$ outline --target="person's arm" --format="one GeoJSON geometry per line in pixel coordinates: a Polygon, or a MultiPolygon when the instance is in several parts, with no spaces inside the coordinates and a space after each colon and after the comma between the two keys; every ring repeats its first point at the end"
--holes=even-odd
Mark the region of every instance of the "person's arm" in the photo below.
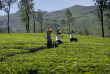
{"type": "Polygon", "coordinates": [[[49,25],[47,31],[51,28],[50,27],[49,25]]]}
{"type": "Polygon", "coordinates": [[[51,26],[48,26],[47,33],[48,35],[48,32],[51,26]]]}

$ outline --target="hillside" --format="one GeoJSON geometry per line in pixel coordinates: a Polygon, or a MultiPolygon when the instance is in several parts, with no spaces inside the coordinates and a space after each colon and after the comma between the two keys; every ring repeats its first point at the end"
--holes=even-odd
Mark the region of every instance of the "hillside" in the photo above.
{"type": "MultiPolygon", "coordinates": [[[[68,9],[72,12],[74,19],[75,17],[75,22],[73,23],[71,23],[71,29],[73,29],[78,32],[77,34],[79,34],[79,31],[83,32],[84,34],[84,30],[87,29],[89,31],[90,35],[99,35],[100,37],[101,33],[101,27],[100,23],[97,19],[94,14],[94,11],[96,7],[94,6],[85,6],[75,5],[77,6],[73,6],[69,8],[68,9]]],[[[60,21],[62,21],[60,20],[65,18],[64,12],[65,14],[66,9],[64,9],[62,10],[50,12],[47,12],[44,17],[43,30],[44,33],[47,29],[47,26],[50,25],[52,26],[53,32],[56,32],[56,29],[61,29],[62,31],[62,33],[67,33],[68,29],[66,26],[62,27],[62,28],[60,27],[61,25],[60,21]]],[[[25,27],[24,25],[20,23],[19,12],[18,12],[14,14],[11,14],[10,19],[11,23],[10,21],[10,26],[12,30],[12,32],[20,33],[21,32],[26,32],[25,27]]],[[[6,24],[7,20],[7,16],[0,16],[0,27],[5,28],[5,31],[7,26],[6,24]]],[[[36,21],[36,31],[39,32],[40,30],[40,26],[36,21]]],[[[32,19],[30,24],[31,32],[33,32],[33,26],[32,19]]],[[[105,26],[105,32],[107,36],[108,34],[108,30],[106,25],[105,26]]],[[[103,23],[105,24],[107,23],[103,23]]]]}
{"type": "MultiPolygon", "coordinates": [[[[45,45],[46,41],[45,37],[46,35],[44,32],[43,34],[39,33],[31,34],[33,33],[28,34],[24,33],[18,33],[14,34],[10,33],[11,34],[0,34],[0,74],[37,74],[35,73],[42,74],[80,74],[84,73],[87,74],[110,74],[110,39],[108,38],[95,37],[91,36],[87,36],[75,35],[76,38],[78,38],[78,42],[70,42],[69,39],[69,34],[61,34],[61,39],[63,42],[63,44],[61,44],[56,48],[52,48],[48,49],[45,45]]],[[[55,41],[55,34],[52,34],[51,36],[53,41],[55,41]]]]}
{"type": "MultiPolygon", "coordinates": [[[[75,6],[73,6],[67,9],[71,10],[69,11],[72,12],[74,17],[77,17],[83,15],[81,16],[86,16],[86,15],[90,14],[93,15],[93,12],[96,7],[94,6],[89,6],[89,7],[77,5],[75,6]],[[88,13],[89,14],[87,14],[87,13],[88,13]]],[[[50,13],[51,14],[50,18],[52,15],[58,14],[56,15],[60,17],[58,18],[63,18],[64,16],[64,12],[65,14],[66,9],[62,9],[64,10],[55,11],[50,13]]]]}

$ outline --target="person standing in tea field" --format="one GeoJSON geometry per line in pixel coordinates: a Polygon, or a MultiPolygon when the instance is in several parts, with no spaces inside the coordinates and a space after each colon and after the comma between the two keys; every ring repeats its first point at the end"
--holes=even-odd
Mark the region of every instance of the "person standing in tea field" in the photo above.
{"type": "Polygon", "coordinates": [[[52,48],[52,42],[51,35],[52,29],[48,29],[47,32],[46,38],[47,40],[47,44],[46,44],[48,48],[52,48]]]}
{"type": "Polygon", "coordinates": [[[70,35],[70,41],[73,42],[71,41],[76,41],[77,43],[77,38],[73,38],[74,34],[74,33],[73,29],[70,35]]]}
{"type": "Polygon", "coordinates": [[[63,43],[60,39],[60,35],[61,33],[58,29],[57,31],[56,40],[59,44],[63,43]]]}

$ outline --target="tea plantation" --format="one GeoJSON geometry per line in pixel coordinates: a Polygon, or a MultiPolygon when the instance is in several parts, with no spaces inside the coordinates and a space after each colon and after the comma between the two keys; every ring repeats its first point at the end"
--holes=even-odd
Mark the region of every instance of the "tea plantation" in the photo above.
{"type": "MultiPolygon", "coordinates": [[[[0,34],[0,74],[80,74],[84,73],[87,74],[110,74],[110,40],[109,38],[105,38],[89,36],[85,36],[75,35],[75,38],[78,38],[78,42],[70,42],[69,39],[70,34],[63,34],[61,35],[61,39],[63,42],[63,44],[61,44],[57,47],[48,49],[45,44],[46,43],[46,39],[45,38],[46,34],[44,32],[43,34],[37,33],[36,34],[32,33],[28,34],[24,33],[19,33],[17,34],[11,33],[9,34],[0,34]]],[[[56,35],[54,34],[52,34],[52,40],[55,41],[56,35]]]]}

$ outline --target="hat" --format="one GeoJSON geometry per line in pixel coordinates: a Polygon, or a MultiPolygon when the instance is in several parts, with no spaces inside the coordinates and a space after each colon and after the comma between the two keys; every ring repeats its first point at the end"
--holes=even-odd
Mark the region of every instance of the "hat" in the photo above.
{"type": "Polygon", "coordinates": [[[60,34],[61,32],[62,31],[57,32],[60,34]]]}
{"type": "Polygon", "coordinates": [[[52,29],[47,30],[50,32],[52,32],[52,29]]]}

